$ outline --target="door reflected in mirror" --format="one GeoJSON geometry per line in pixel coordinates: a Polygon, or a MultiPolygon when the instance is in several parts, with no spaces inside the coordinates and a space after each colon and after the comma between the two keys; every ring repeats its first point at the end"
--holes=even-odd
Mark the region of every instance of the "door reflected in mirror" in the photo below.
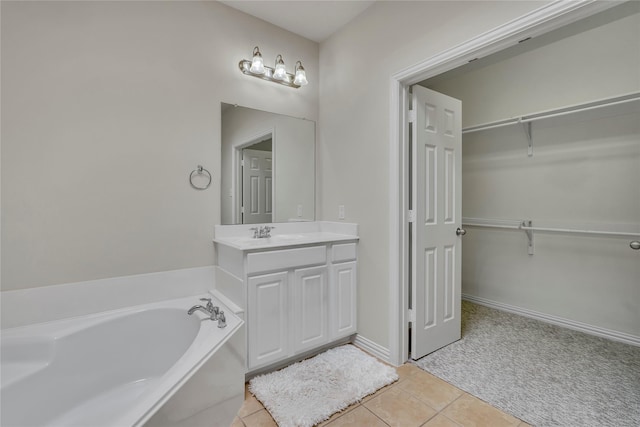
{"type": "Polygon", "coordinates": [[[221,123],[222,133],[221,145],[222,149],[221,184],[221,214],[222,224],[237,224],[270,223],[300,221],[314,221],[315,215],[315,122],[307,120],[223,103],[221,123]]]}

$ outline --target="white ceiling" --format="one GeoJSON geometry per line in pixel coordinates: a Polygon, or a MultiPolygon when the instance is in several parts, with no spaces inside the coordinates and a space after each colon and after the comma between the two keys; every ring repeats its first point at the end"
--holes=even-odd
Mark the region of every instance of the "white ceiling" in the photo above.
{"type": "Polygon", "coordinates": [[[314,41],[319,42],[323,41],[373,4],[375,0],[318,0],[274,1],[268,0],[258,1],[230,0],[224,1],[220,0],[220,2],[241,11],[314,41]]]}

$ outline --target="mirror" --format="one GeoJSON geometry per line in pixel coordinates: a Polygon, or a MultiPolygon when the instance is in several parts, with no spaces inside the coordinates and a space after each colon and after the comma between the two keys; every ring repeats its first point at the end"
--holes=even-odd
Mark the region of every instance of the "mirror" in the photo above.
{"type": "Polygon", "coordinates": [[[221,110],[221,210],[221,224],[234,224],[271,223],[298,221],[313,221],[315,217],[315,122],[303,119],[223,103],[221,110]]]}

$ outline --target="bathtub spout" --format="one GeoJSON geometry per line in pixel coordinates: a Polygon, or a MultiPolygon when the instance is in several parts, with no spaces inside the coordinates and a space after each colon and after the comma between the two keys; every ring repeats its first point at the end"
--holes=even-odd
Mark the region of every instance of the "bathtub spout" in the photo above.
{"type": "Polygon", "coordinates": [[[195,311],[201,311],[209,316],[211,320],[216,320],[215,315],[215,314],[211,312],[205,307],[200,305],[198,305],[191,307],[188,311],[188,315],[192,315],[195,311]]]}

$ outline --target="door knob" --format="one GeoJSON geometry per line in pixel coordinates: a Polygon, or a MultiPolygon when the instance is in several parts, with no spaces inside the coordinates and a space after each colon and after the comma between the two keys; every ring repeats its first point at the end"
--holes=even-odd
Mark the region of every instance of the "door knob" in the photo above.
{"type": "Polygon", "coordinates": [[[464,236],[466,234],[466,230],[461,228],[457,228],[456,233],[456,235],[460,236],[464,236]]]}

